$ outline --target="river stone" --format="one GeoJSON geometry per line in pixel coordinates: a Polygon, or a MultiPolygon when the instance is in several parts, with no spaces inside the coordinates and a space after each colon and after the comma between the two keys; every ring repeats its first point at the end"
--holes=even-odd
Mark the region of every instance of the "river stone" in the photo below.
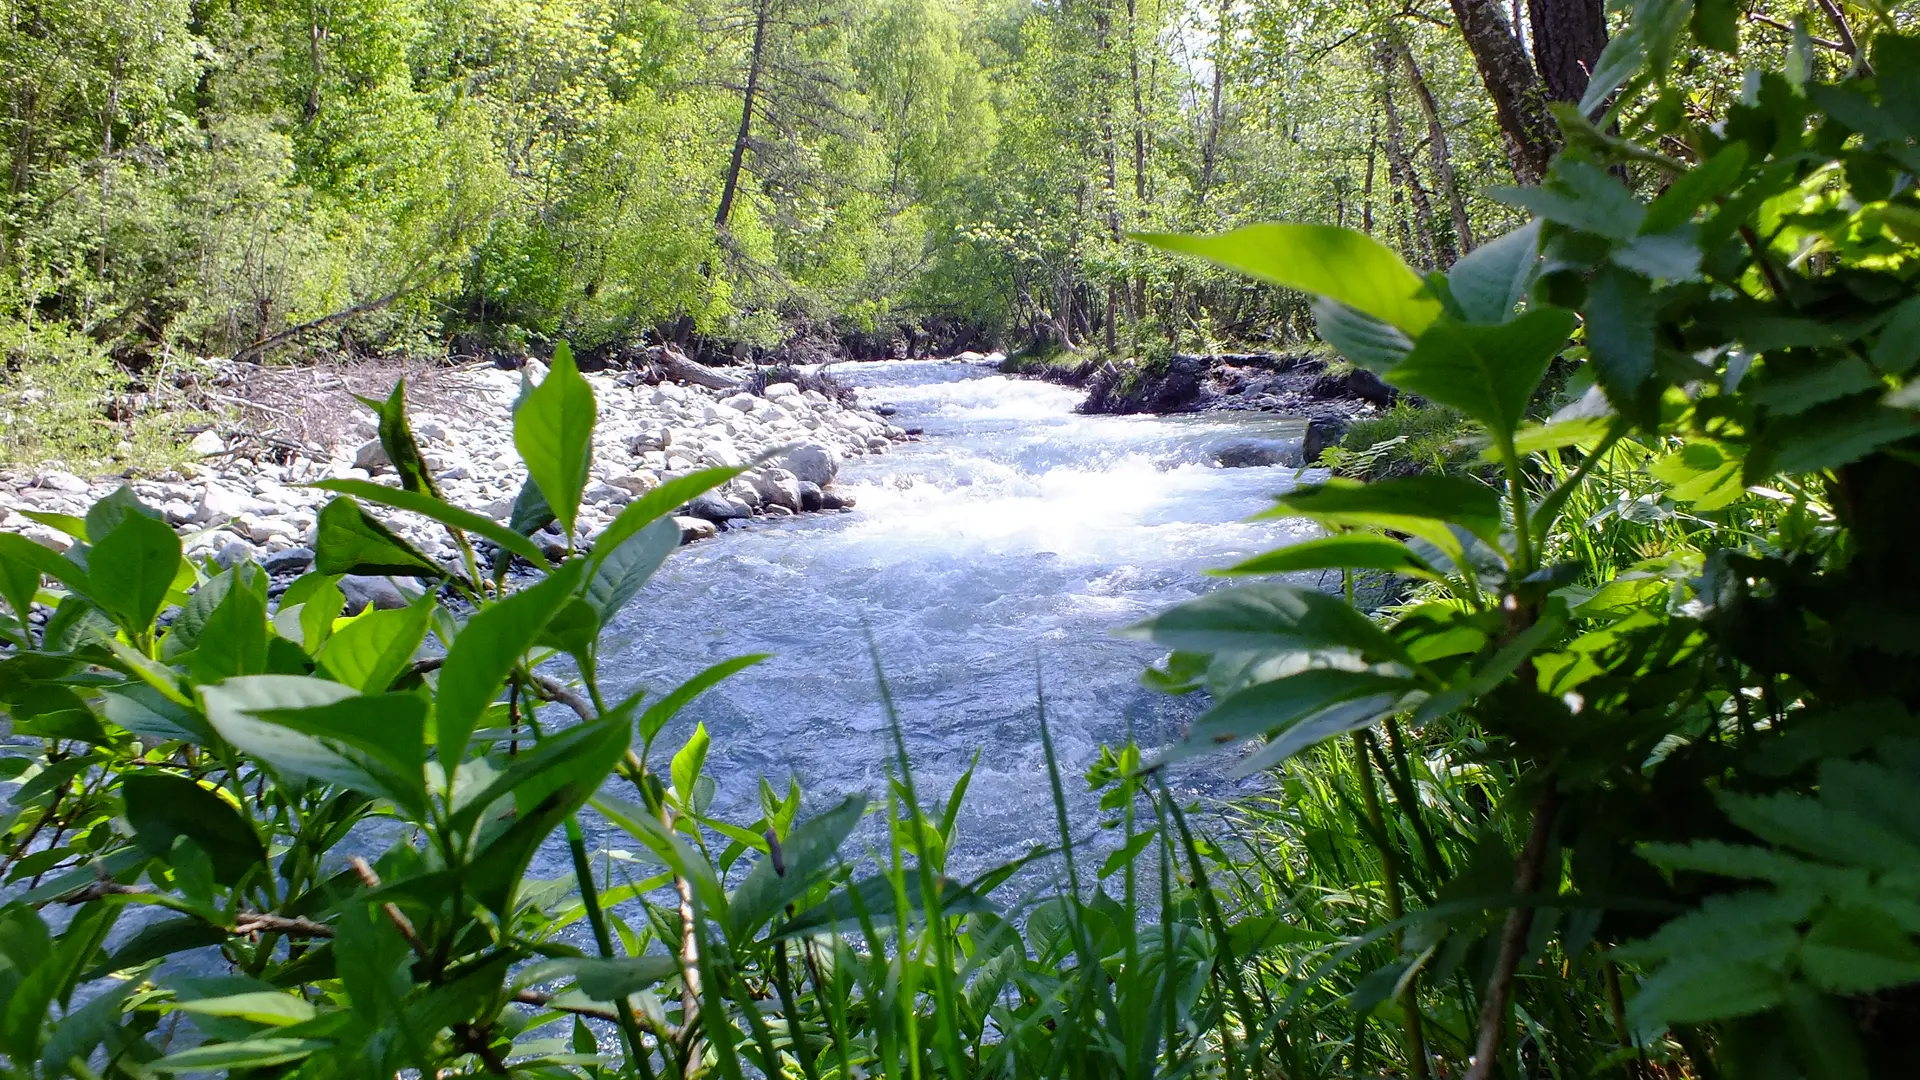
{"type": "Polygon", "coordinates": [[[812,483],[824,487],[832,483],[840,466],[840,456],[833,448],[818,442],[808,442],[795,447],[787,452],[781,459],[781,465],[799,480],[812,483]]]}
{"type": "Polygon", "coordinates": [[[229,568],[254,559],[258,553],[258,549],[252,544],[242,539],[235,539],[220,547],[215,556],[215,561],[224,568],[229,568]]]}
{"type": "Polygon", "coordinates": [[[353,467],[364,470],[371,475],[380,471],[388,466],[389,462],[384,449],[377,438],[364,443],[356,450],[353,461],[353,467]]]}
{"type": "Polygon", "coordinates": [[[217,432],[210,429],[199,432],[194,436],[189,445],[190,451],[197,456],[203,457],[223,453],[226,449],[226,445],[217,432]]]}
{"type": "Polygon", "coordinates": [[[658,475],[650,471],[636,471],[615,477],[607,481],[611,485],[624,489],[629,495],[637,497],[646,493],[659,485],[661,481],[658,475]]]}
{"type": "Polygon", "coordinates": [[[1349,426],[1347,419],[1333,417],[1324,417],[1310,420],[1302,445],[1303,464],[1314,465],[1319,462],[1322,452],[1327,448],[1339,445],[1349,426]]]}
{"type": "Polygon", "coordinates": [[[854,496],[831,490],[825,490],[822,494],[822,501],[821,510],[838,510],[851,509],[857,504],[854,496]]]}
{"type": "Polygon", "coordinates": [[[85,480],[69,472],[58,470],[48,470],[37,474],[33,484],[37,488],[70,494],[84,494],[90,491],[91,485],[85,480]]]}
{"type": "Polygon", "coordinates": [[[740,501],[715,492],[706,492],[691,500],[687,509],[690,516],[717,523],[751,516],[753,508],[740,501]]]}
{"type": "Polygon", "coordinates": [[[623,487],[608,483],[600,483],[589,486],[583,493],[583,500],[590,504],[605,504],[624,505],[632,500],[633,494],[623,487]]]}
{"type": "Polygon", "coordinates": [[[1235,443],[1216,450],[1215,459],[1220,466],[1226,468],[1259,467],[1283,464],[1284,456],[1279,447],[1258,443],[1235,443]]]}
{"type": "Polygon", "coordinates": [[[216,484],[210,484],[200,492],[196,512],[196,520],[202,523],[213,523],[231,520],[247,515],[272,515],[278,508],[269,503],[216,484]]]}
{"type": "Polygon", "coordinates": [[[312,548],[301,546],[288,548],[268,555],[262,560],[262,565],[270,574],[281,575],[295,575],[303,573],[312,566],[315,554],[312,548]]]}
{"type": "Polygon", "coordinates": [[[389,610],[408,607],[411,599],[391,577],[356,575],[344,575],[336,583],[346,600],[345,610],[349,613],[356,613],[371,605],[374,609],[389,610]]]}
{"type": "Polygon", "coordinates": [[[811,512],[823,509],[823,491],[819,485],[805,481],[798,481],[801,510],[811,512]]]}
{"type": "Polygon", "coordinates": [[[709,539],[717,535],[718,529],[714,523],[697,517],[677,516],[673,519],[680,530],[682,544],[690,543],[696,540],[709,539]]]}

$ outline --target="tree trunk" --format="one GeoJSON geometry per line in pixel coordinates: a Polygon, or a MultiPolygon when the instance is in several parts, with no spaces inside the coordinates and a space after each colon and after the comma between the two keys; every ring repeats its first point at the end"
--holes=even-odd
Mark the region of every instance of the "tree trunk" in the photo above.
{"type": "Polygon", "coordinates": [[[1433,228],[1431,199],[1420,182],[1405,148],[1402,125],[1393,97],[1392,76],[1395,67],[1392,45],[1383,37],[1376,42],[1375,58],[1380,72],[1379,101],[1385,128],[1385,144],[1391,176],[1400,191],[1404,191],[1412,212],[1413,242],[1408,252],[1431,266],[1444,268],[1453,262],[1453,252],[1437,243],[1433,228]]]}
{"type": "Polygon", "coordinates": [[[1605,0],[1527,0],[1532,33],[1534,62],[1550,100],[1577,102],[1585,93],[1592,68],[1607,43],[1605,0]]]}
{"type": "Polygon", "coordinates": [[[1462,33],[1495,108],[1514,176],[1522,184],[1537,184],[1544,175],[1560,139],[1547,109],[1545,89],[1497,0],[1449,0],[1462,33]]]}
{"type": "Polygon", "coordinates": [[[1373,194],[1374,190],[1378,147],[1378,138],[1370,131],[1366,167],[1362,197],[1362,230],[1369,235],[1373,234],[1374,224],[1373,194]]]}
{"type": "Polygon", "coordinates": [[[1403,40],[1396,37],[1395,42],[1416,100],[1427,124],[1429,149],[1436,186],[1448,202],[1459,254],[1469,253],[1476,246],[1465,204],[1454,175],[1445,128],[1441,120],[1436,102],[1410,49],[1403,40]]]}
{"type": "Polygon", "coordinates": [[[727,229],[746,152],[749,146],[753,111],[763,65],[763,48],[773,0],[757,0],[755,28],[750,54],[740,121],[715,218],[716,228],[723,232],[727,229]]]}
{"type": "Polygon", "coordinates": [[[1222,122],[1222,102],[1224,82],[1224,72],[1230,23],[1230,0],[1222,0],[1217,12],[1216,41],[1214,53],[1210,104],[1206,131],[1202,151],[1202,167],[1197,200],[1204,205],[1214,177],[1218,150],[1217,146],[1222,122]]]}

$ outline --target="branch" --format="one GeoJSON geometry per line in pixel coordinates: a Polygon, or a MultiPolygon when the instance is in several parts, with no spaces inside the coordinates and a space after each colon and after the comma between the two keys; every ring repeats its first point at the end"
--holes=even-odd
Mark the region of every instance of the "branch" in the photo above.
{"type": "MultiPolygon", "coordinates": [[[[1481,1012],[1475,1053],[1465,1080],[1490,1080],[1504,1035],[1515,975],[1531,932],[1536,905],[1528,901],[1511,909],[1504,925],[1496,965],[1481,1012]]],[[[1535,808],[1531,829],[1514,876],[1514,893],[1530,901],[1538,889],[1558,807],[1558,793],[1551,776],[1535,808]]]]}

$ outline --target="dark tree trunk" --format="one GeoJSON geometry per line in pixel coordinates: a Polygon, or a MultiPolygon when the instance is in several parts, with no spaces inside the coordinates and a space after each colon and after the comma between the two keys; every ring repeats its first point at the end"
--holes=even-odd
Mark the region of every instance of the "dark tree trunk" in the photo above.
{"type": "Polygon", "coordinates": [[[1533,36],[1535,65],[1551,100],[1577,102],[1585,92],[1592,68],[1608,41],[1604,0],[1528,0],[1529,19],[1533,36]]]}
{"type": "Polygon", "coordinates": [[[1406,148],[1400,116],[1393,96],[1394,48],[1383,38],[1376,43],[1376,60],[1380,73],[1379,100],[1385,127],[1385,144],[1392,178],[1405,193],[1412,210],[1413,242],[1408,249],[1410,254],[1432,266],[1444,269],[1455,260],[1451,247],[1440,244],[1434,230],[1431,198],[1421,183],[1406,148]]]}
{"type": "Polygon", "coordinates": [[[1440,194],[1447,199],[1459,254],[1469,253],[1476,245],[1462,194],[1456,181],[1452,165],[1449,145],[1437,104],[1411,51],[1404,41],[1396,38],[1395,42],[1416,100],[1428,128],[1428,145],[1434,168],[1434,177],[1440,194]]]}
{"type": "Polygon", "coordinates": [[[1546,92],[1498,0],[1449,0],[1461,30],[1495,108],[1514,175],[1521,184],[1536,184],[1543,176],[1560,139],[1546,106],[1546,92]]]}
{"type": "Polygon", "coordinates": [[[731,155],[715,220],[716,228],[724,233],[727,228],[736,194],[746,152],[750,143],[752,118],[763,65],[763,48],[773,0],[759,0],[756,6],[755,30],[750,53],[740,121],[731,155]]]}

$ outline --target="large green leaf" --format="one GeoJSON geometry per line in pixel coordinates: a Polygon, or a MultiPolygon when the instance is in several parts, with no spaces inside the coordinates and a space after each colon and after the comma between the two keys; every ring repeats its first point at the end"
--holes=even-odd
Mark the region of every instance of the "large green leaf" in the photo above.
{"type": "Polygon", "coordinates": [[[366,693],[377,693],[385,690],[410,664],[423,641],[436,606],[435,600],[429,593],[403,609],[369,611],[349,621],[333,632],[316,655],[320,668],[331,678],[366,693]]]}
{"type": "Polygon", "coordinates": [[[634,957],[614,958],[589,957],[564,959],[537,966],[542,979],[570,975],[576,978],[576,987],[582,995],[593,1001],[609,1002],[624,1001],[632,994],[680,974],[680,962],[675,956],[664,954],[649,954],[634,957]]]}
{"type": "Polygon", "coordinates": [[[1654,365],[1654,304],[1650,282],[1637,274],[1609,265],[1597,272],[1587,298],[1586,342],[1599,382],[1616,408],[1626,411],[1633,406],[1654,365]]]}
{"type": "Polygon", "coordinates": [[[586,584],[584,595],[603,625],[622,609],[680,544],[680,529],[672,519],[662,517],[608,550],[603,540],[596,546],[591,563],[591,574],[586,584]]]}
{"type": "Polygon", "coordinates": [[[593,391],[576,367],[570,350],[564,343],[556,348],[548,375],[522,402],[514,415],[514,443],[552,511],[570,535],[574,532],[577,510],[590,473],[593,432],[598,413],[593,391]]]}
{"type": "Polygon", "coordinates": [[[618,711],[606,718],[545,735],[530,749],[524,749],[498,772],[488,774],[499,758],[477,759],[469,765],[478,764],[481,768],[460,770],[448,819],[454,831],[465,832],[493,804],[511,794],[516,807],[524,809],[536,805],[564,784],[575,783],[590,791],[599,784],[625,754],[631,742],[630,717],[618,711]]]}
{"type": "Polygon", "coordinates": [[[1572,313],[1555,307],[1536,307],[1508,322],[1495,325],[1464,324],[1450,321],[1437,322],[1416,340],[1412,354],[1384,377],[1393,385],[1465,412],[1505,438],[1518,429],[1533,394],[1550,363],[1566,345],[1575,322],[1572,313]]]}
{"type": "Polygon", "coordinates": [[[753,935],[832,871],[839,850],[866,812],[870,800],[864,794],[847,797],[840,805],[797,825],[781,847],[779,860],[770,854],[759,859],[732,896],[729,906],[729,935],[738,942],[753,935]]]}
{"type": "Polygon", "coordinates": [[[392,488],[368,481],[345,479],[331,479],[317,482],[311,486],[350,495],[369,501],[420,514],[444,525],[478,535],[540,567],[546,566],[544,555],[527,537],[487,517],[449,504],[432,494],[392,488]]]}
{"type": "Polygon", "coordinates": [[[376,520],[367,515],[351,497],[341,497],[330,501],[319,513],[317,523],[315,566],[317,571],[327,574],[393,575],[419,577],[445,577],[446,570],[376,520]]]}
{"type": "Polygon", "coordinates": [[[418,817],[426,813],[425,762],[426,758],[425,725],[427,708],[425,698],[411,693],[387,693],[345,698],[328,704],[291,708],[260,708],[251,714],[259,720],[305,736],[315,744],[302,755],[297,771],[378,797],[385,797],[418,817]]]}
{"type": "Polygon", "coordinates": [[[164,602],[180,564],[182,549],[178,535],[163,521],[143,513],[130,512],[123,515],[113,529],[94,543],[88,559],[89,598],[132,635],[147,632],[164,602]]]}
{"type": "Polygon", "coordinates": [[[1336,477],[1316,487],[1303,488],[1280,497],[1275,508],[1259,516],[1263,518],[1304,517],[1331,528],[1374,528],[1425,536],[1437,525],[1456,524],[1485,539],[1496,539],[1502,523],[1500,496],[1485,484],[1463,477],[1422,474],[1366,483],[1336,477]]]}
{"type": "Polygon", "coordinates": [[[367,398],[359,399],[376,413],[377,433],[383,450],[400,478],[405,491],[437,497],[438,492],[413,435],[406,414],[406,382],[403,375],[396,382],[389,396],[384,402],[367,398]]]}
{"type": "Polygon", "coordinates": [[[1456,263],[1448,273],[1450,292],[1468,320],[1477,323],[1497,323],[1507,320],[1526,295],[1534,278],[1539,261],[1539,227],[1537,222],[1530,223],[1479,247],[1456,263]]]}
{"type": "Polygon", "coordinates": [[[208,855],[218,882],[232,886],[250,871],[265,864],[267,853],[253,829],[230,802],[185,776],[158,772],[132,772],[120,779],[128,822],[134,827],[136,843],[156,858],[167,858],[177,837],[188,836],[208,855]]]}
{"type": "Polygon", "coordinates": [[[1598,166],[1586,161],[1562,157],[1555,164],[1546,182],[1540,187],[1494,189],[1493,196],[1503,202],[1528,209],[1547,220],[1624,244],[1632,240],[1644,220],[1646,209],[1621,183],[1598,166]]]}
{"type": "Polygon", "coordinates": [[[1338,598],[1315,589],[1272,583],[1257,583],[1217,590],[1122,631],[1129,636],[1144,638],[1174,649],[1208,652],[1230,651],[1279,652],[1346,649],[1376,660],[1391,660],[1417,667],[1401,645],[1365,615],[1338,598]]]}
{"type": "Polygon", "coordinates": [[[1271,733],[1268,744],[1235,765],[1230,774],[1237,778],[1275,767],[1299,753],[1329,738],[1368,727],[1403,707],[1406,695],[1394,689],[1339,702],[1297,718],[1282,728],[1271,733]]]}
{"type": "Polygon", "coordinates": [[[465,747],[482,714],[497,696],[510,670],[535,642],[549,621],[575,594],[584,570],[585,559],[568,560],[546,579],[486,607],[469,619],[450,647],[437,681],[436,713],[441,761],[450,769],[464,756],[465,747]]]}
{"type": "Polygon", "coordinates": [[[1273,574],[1332,569],[1378,570],[1424,577],[1437,577],[1437,572],[1400,541],[1369,533],[1351,533],[1320,538],[1290,545],[1267,552],[1215,573],[1221,575],[1273,574]]]}
{"type": "Polygon", "coordinates": [[[49,549],[17,534],[0,533],[0,593],[12,608],[22,626],[26,626],[33,599],[41,586],[43,577],[57,571],[71,573],[78,579],[85,580],[79,568],[49,549]],[[56,567],[56,563],[66,564],[56,567]]]}
{"type": "Polygon", "coordinates": [[[227,579],[227,586],[218,593],[219,599],[193,637],[194,648],[188,659],[188,668],[195,681],[210,683],[236,676],[260,674],[266,670],[268,642],[265,604],[260,595],[239,578],[237,573],[227,579]]]}
{"type": "Polygon", "coordinates": [[[1406,358],[1413,345],[1412,339],[1397,327],[1326,297],[1316,297],[1312,304],[1316,331],[1322,339],[1335,347],[1350,362],[1382,375],[1406,358]]]}
{"type": "Polygon", "coordinates": [[[211,1073],[223,1070],[247,1070],[299,1060],[335,1045],[329,1040],[282,1037],[259,1037],[228,1042],[212,1043],[176,1052],[144,1066],[148,1070],[165,1073],[211,1073]]]}
{"type": "Polygon", "coordinates": [[[1220,235],[1142,234],[1135,238],[1169,251],[1197,256],[1260,279],[1334,300],[1417,337],[1441,314],[1442,306],[1429,292],[1424,281],[1387,246],[1359,231],[1326,225],[1269,223],[1246,226],[1220,235]]]}
{"type": "Polygon", "coordinates": [[[1416,687],[1410,680],[1373,671],[1323,667],[1309,669],[1274,680],[1258,683],[1225,698],[1195,721],[1184,739],[1159,757],[1159,765],[1210,752],[1246,738],[1283,730],[1325,708],[1359,698],[1385,697],[1388,705],[1416,687]]]}
{"type": "Polygon", "coordinates": [[[683,805],[692,800],[710,745],[710,738],[701,722],[680,750],[676,752],[671,761],[670,774],[674,790],[683,805]]]}

